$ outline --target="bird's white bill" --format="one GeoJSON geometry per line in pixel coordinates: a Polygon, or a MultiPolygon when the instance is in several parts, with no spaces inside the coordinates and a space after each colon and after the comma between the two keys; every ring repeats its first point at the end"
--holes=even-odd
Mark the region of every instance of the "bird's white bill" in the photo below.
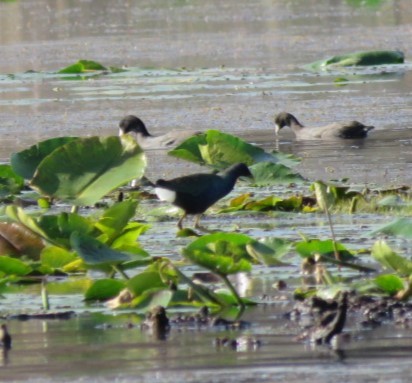
{"type": "Polygon", "coordinates": [[[278,124],[275,124],[275,135],[279,135],[278,134],[281,128],[280,127],[278,124]]]}
{"type": "Polygon", "coordinates": [[[176,192],[168,189],[157,187],[155,189],[156,196],[157,195],[160,200],[169,202],[173,203],[175,201],[176,197],[176,192]]]}
{"type": "Polygon", "coordinates": [[[124,135],[124,133],[122,129],[120,128],[119,127],[118,135],[119,137],[124,135]]]}

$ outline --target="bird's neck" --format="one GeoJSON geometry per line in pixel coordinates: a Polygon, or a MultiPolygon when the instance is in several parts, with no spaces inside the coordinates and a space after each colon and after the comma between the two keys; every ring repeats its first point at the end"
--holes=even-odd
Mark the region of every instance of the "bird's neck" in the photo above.
{"type": "Polygon", "coordinates": [[[294,116],[290,118],[290,128],[294,130],[294,131],[298,131],[304,128],[304,124],[303,126],[294,116]]]}

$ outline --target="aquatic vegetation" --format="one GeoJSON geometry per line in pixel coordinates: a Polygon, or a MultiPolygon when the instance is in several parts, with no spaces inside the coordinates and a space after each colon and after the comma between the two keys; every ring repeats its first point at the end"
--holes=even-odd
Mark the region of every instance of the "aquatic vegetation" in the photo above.
{"type": "Polygon", "coordinates": [[[57,73],[60,74],[81,74],[93,72],[111,72],[116,73],[121,72],[126,70],[114,67],[105,67],[100,63],[95,61],[89,60],[79,60],[79,61],[64,68],[59,70],[57,73]]]}
{"type": "Polygon", "coordinates": [[[56,137],[58,138],[53,138],[42,141],[20,152],[11,154],[10,163],[15,173],[28,180],[32,178],[37,168],[44,158],[46,157],[59,147],[77,139],[77,137],[56,137]]]}
{"type": "MultiPolygon", "coordinates": [[[[106,196],[119,186],[144,175],[147,161],[142,150],[130,137],[85,138],[65,137],[46,140],[11,156],[11,165],[0,166],[0,193],[5,199],[1,210],[0,235],[0,285],[4,286],[11,282],[39,281],[38,276],[84,274],[90,269],[100,271],[104,276],[88,279],[81,289],[87,301],[110,301],[110,307],[146,310],[155,305],[178,307],[184,306],[197,307],[205,305],[217,310],[226,307],[241,307],[257,303],[247,297],[241,297],[229,278],[233,274],[254,272],[255,267],[290,267],[301,260],[304,277],[315,275],[315,283],[295,289],[296,296],[323,295],[335,296],[340,291],[355,290],[361,294],[385,294],[400,300],[410,297],[412,266],[411,262],[391,249],[385,242],[379,241],[370,249],[364,249],[363,256],[336,240],[333,230],[333,214],[342,211],[352,214],[361,211],[406,213],[411,209],[409,188],[383,190],[347,185],[344,180],[331,183],[316,182],[310,185],[289,167],[297,163],[297,159],[279,152],[269,153],[234,136],[215,131],[208,131],[202,135],[191,137],[169,154],[218,169],[239,161],[248,163],[254,178],[253,189],[268,188],[263,197],[251,191],[231,199],[219,212],[233,215],[251,211],[263,215],[271,211],[280,211],[284,214],[317,214],[322,211],[326,214],[331,231],[331,239],[304,238],[299,241],[272,236],[256,239],[248,235],[229,231],[203,235],[193,232],[178,233],[185,244],[182,250],[184,261],[178,261],[148,253],[138,242],[151,225],[135,221],[140,194],[126,193],[122,202],[116,202],[106,196]],[[189,265],[195,265],[218,276],[226,288],[213,284],[208,286],[194,282],[184,269],[189,265]],[[41,201],[47,199],[46,209],[36,208],[24,209],[8,202],[20,196],[27,186],[38,192],[33,196],[41,201]],[[375,267],[365,266],[365,253],[384,269],[384,273],[378,273],[375,267]],[[289,186],[289,192],[280,196],[271,190],[279,184],[289,186]],[[71,212],[65,212],[71,206],[63,205],[63,211],[53,213],[56,200],[73,205],[71,212]],[[97,204],[101,207],[85,210],[79,215],[79,208],[97,204]],[[297,184],[301,185],[299,194],[293,191],[297,184]],[[351,270],[340,275],[342,269],[351,270]]],[[[411,224],[409,217],[403,217],[376,230],[372,234],[398,235],[410,240],[411,224]]],[[[42,289],[46,295],[52,290],[49,284],[42,289]]]]}
{"type": "Polygon", "coordinates": [[[10,165],[0,164],[0,201],[13,195],[19,193],[23,189],[24,185],[24,181],[22,177],[15,173],[10,165]]]}
{"type": "Polygon", "coordinates": [[[307,67],[316,70],[324,70],[333,69],[341,67],[358,66],[369,66],[389,64],[399,64],[404,63],[404,54],[400,51],[389,51],[383,50],[381,51],[360,51],[331,57],[324,60],[317,61],[307,65],[307,67]]]}
{"type": "Polygon", "coordinates": [[[168,152],[170,155],[192,162],[212,167],[216,169],[223,169],[232,164],[242,162],[249,166],[257,163],[264,162],[280,163],[286,166],[292,166],[298,163],[299,159],[292,155],[288,155],[278,152],[268,153],[258,146],[250,144],[238,137],[216,130],[209,130],[202,134],[194,136],[186,140],[174,149],[168,152]]]}

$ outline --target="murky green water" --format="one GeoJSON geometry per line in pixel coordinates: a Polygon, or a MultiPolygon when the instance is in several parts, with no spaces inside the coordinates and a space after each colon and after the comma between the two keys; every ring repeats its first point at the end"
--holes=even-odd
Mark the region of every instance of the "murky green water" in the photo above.
{"type": "MultiPolygon", "coordinates": [[[[126,114],[136,114],[144,120],[154,134],[174,128],[218,129],[236,134],[267,149],[277,148],[303,157],[299,170],[310,179],[349,178],[357,184],[410,185],[412,178],[411,90],[412,80],[410,68],[412,12],[409,0],[390,0],[374,1],[338,0],[192,1],[178,0],[112,1],[24,0],[0,3],[0,161],[7,162],[11,153],[45,138],[66,135],[116,134],[118,121],[126,114]],[[274,136],[273,115],[282,110],[291,112],[308,125],[326,124],[333,121],[356,119],[376,127],[364,143],[304,143],[294,141],[291,131],[284,131],[278,141],[274,136]],[[304,64],[336,54],[368,49],[399,49],[405,52],[407,63],[397,67],[371,68],[360,75],[351,72],[318,74],[304,69],[304,64]],[[107,65],[130,68],[128,72],[80,80],[52,74],[57,70],[82,58],[95,60],[107,65]],[[340,87],[333,81],[343,76],[349,81],[340,87]]],[[[281,294],[271,305],[255,308],[244,316],[254,324],[247,332],[262,340],[262,348],[253,351],[216,350],[212,341],[222,330],[173,329],[167,341],[158,341],[136,328],[127,329],[127,322],[138,323],[140,319],[136,314],[111,314],[102,306],[90,307],[90,313],[65,321],[8,321],[14,340],[13,349],[3,359],[0,381],[61,381],[269,382],[278,381],[372,381],[399,382],[408,381],[411,374],[411,336],[408,330],[387,326],[371,331],[356,328],[356,313],[351,313],[351,322],[347,329],[353,340],[345,347],[345,359],[327,350],[314,351],[292,339],[298,330],[285,322],[282,315],[287,309],[281,294]],[[99,325],[113,323],[112,329],[99,325]]],[[[252,236],[282,236],[296,239],[299,231],[310,236],[329,237],[324,218],[298,215],[286,220],[280,216],[211,216],[204,221],[212,228],[238,228],[252,236]]],[[[343,216],[337,218],[337,238],[346,238],[354,248],[369,247],[374,239],[362,235],[391,217],[364,216],[359,217],[343,216]]],[[[150,254],[177,257],[185,239],[175,239],[175,221],[159,223],[140,239],[150,254]]],[[[291,279],[290,287],[299,282],[297,265],[283,270],[259,270],[248,288],[251,295],[279,295],[271,286],[278,278],[291,279]]],[[[188,173],[197,167],[169,158],[163,151],[150,151],[148,175],[152,178],[188,173]]],[[[2,314],[18,306],[40,308],[39,295],[35,288],[20,296],[8,295],[0,303],[2,314]]],[[[50,299],[53,307],[83,308],[82,295],[67,296],[56,290],[50,299]]]]}

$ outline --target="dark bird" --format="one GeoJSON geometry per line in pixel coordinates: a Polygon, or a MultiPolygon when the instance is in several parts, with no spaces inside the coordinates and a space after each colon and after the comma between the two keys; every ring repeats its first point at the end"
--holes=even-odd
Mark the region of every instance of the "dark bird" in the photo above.
{"type": "Polygon", "coordinates": [[[3,348],[4,349],[8,350],[11,348],[12,340],[10,335],[8,332],[7,326],[4,324],[2,324],[0,328],[0,344],[3,348]]]}
{"type": "Polygon", "coordinates": [[[170,329],[170,324],[164,307],[159,305],[152,308],[146,315],[146,319],[142,324],[141,328],[149,330],[156,339],[161,340],[167,339],[165,338],[170,329]]]}
{"type": "Polygon", "coordinates": [[[296,117],[289,113],[283,112],[275,116],[275,134],[278,135],[279,131],[285,126],[289,127],[293,130],[297,140],[325,140],[348,139],[354,139],[365,138],[370,130],[375,128],[372,126],[367,126],[357,121],[352,121],[345,123],[338,123],[336,122],[325,126],[317,127],[306,127],[299,122],[296,117]]]}
{"type": "Polygon", "coordinates": [[[239,177],[253,177],[248,167],[242,163],[238,163],[231,166],[223,172],[216,174],[194,174],[169,180],[159,179],[155,185],[155,191],[160,200],[171,202],[174,205],[183,209],[184,213],[177,223],[178,228],[182,230],[182,223],[185,217],[189,214],[196,215],[195,228],[199,228],[199,222],[202,215],[207,209],[220,199],[227,195],[233,189],[236,182],[239,177]]]}
{"type": "Polygon", "coordinates": [[[201,133],[201,132],[193,130],[175,130],[168,132],[164,135],[154,136],[150,134],[142,120],[137,117],[132,115],[128,115],[121,120],[119,124],[119,135],[131,133],[135,134],[137,143],[139,144],[142,149],[161,149],[174,147],[178,145],[188,138],[201,133]]]}
{"type": "Polygon", "coordinates": [[[340,334],[343,330],[346,320],[347,311],[348,307],[348,292],[343,292],[339,298],[337,302],[337,310],[328,311],[320,318],[319,322],[313,329],[311,333],[311,340],[317,344],[329,344],[332,339],[335,335],[340,334]]]}

